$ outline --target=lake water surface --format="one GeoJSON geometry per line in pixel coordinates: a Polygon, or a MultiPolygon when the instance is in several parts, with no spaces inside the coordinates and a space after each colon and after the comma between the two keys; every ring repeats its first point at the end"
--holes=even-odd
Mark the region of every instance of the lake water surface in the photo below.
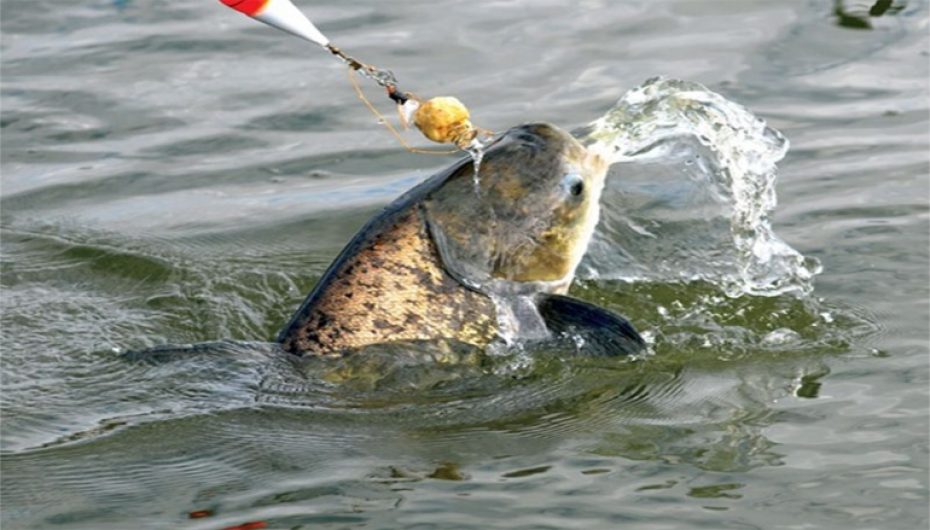
{"type": "Polygon", "coordinates": [[[720,228],[697,203],[682,160],[615,167],[603,201],[603,222],[572,294],[625,314],[652,343],[652,354],[636,362],[549,354],[494,360],[478,368],[392,367],[387,376],[330,384],[294,369],[273,352],[224,344],[200,354],[152,362],[129,361],[118,352],[170,343],[271,340],[352,234],[387,202],[454,159],[406,153],[353,95],[341,65],[310,45],[247,19],[213,1],[185,2],[7,0],[2,5],[2,199],[1,203],[2,431],[0,442],[3,528],[614,528],[915,529],[928,527],[928,439],[930,435],[930,224],[930,44],[927,0],[467,2],[297,2],[336,44],[365,60],[393,69],[405,88],[427,95],[456,95],[467,103],[478,125],[499,131],[526,121],[549,121],[571,130],[601,116],[628,90],[657,75],[698,82],[747,108],[788,137],[792,147],[779,165],[774,229],[782,240],[823,266],[811,294],[729,296],[712,279],[680,276],[677,264],[706,264],[700,242],[720,228]]]}

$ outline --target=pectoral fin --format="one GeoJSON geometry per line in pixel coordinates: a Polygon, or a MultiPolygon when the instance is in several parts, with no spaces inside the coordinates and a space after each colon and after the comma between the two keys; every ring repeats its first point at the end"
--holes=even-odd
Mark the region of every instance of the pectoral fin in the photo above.
{"type": "Polygon", "coordinates": [[[580,351],[595,356],[610,356],[631,355],[639,352],[645,348],[645,343],[633,326],[624,318],[605,309],[581,300],[566,296],[554,294],[542,294],[537,296],[537,307],[549,330],[558,338],[566,337],[574,339],[577,344],[581,344],[580,351]]]}

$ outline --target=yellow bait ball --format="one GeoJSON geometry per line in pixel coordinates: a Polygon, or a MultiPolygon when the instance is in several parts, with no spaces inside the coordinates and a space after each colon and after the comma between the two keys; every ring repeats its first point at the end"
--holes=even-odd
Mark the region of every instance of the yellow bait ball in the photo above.
{"type": "Polygon", "coordinates": [[[438,143],[452,143],[461,148],[466,148],[477,133],[475,128],[470,121],[470,115],[468,109],[456,97],[435,97],[421,104],[413,116],[414,125],[429,139],[438,143]]]}

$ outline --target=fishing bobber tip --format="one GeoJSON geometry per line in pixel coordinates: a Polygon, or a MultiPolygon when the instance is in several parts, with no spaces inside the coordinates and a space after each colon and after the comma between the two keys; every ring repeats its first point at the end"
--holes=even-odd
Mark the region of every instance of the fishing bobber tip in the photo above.
{"type": "Polygon", "coordinates": [[[319,31],[313,23],[289,0],[219,0],[225,5],[259,21],[314,43],[322,47],[328,47],[329,39],[319,31]]]}

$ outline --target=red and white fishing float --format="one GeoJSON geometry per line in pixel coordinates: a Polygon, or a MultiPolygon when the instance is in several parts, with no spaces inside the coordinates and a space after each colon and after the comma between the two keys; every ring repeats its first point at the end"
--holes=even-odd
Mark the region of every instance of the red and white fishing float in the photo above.
{"type": "Polygon", "coordinates": [[[219,0],[224,4],[248,16],[267,24],[319,45],[325,48],[329,45],[329,39],[319,31],[315,25],[289,0],[219,0]]]}

